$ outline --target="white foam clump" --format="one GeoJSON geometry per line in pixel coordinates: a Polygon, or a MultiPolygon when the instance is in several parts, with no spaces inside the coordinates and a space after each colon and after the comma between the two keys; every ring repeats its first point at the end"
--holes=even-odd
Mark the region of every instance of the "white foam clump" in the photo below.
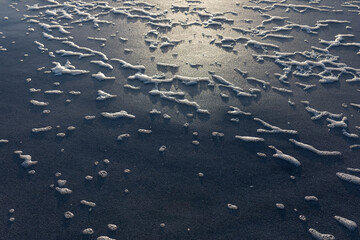
{"type": "Polygon", "coordinates": [[[68,211],[67,210],[64,214],[64,216],[66,219],[70,219],[74,217],[74,214],[72,212],[68,211]]]}
{"type": "Polygon", "coordinates": [[[130,138],[130,134],[122,134],[118,136],[117,139],[118,141],[122,141],[122,140],[130,138]]]}
{"type": "Polygon", "coordinates": [[[222,76],[216,75],[212,75],[212,78],[217,81],[221,83],[222,84],[227,85],[231,85],[233,84],[223,78],[222,76]]]}
{"type": "Polygon", "coordinates": [[[309,202],[311,201],[316,202],[318,201],[318,198],[315,196],[305,196],[304,199],[309,202]]]}
{"type": "Polygon", "coordinates": [[[72,190],[68,189],[70,188],[65,188],[57,187],[54,189],[62,195],[68,195],[72,193],[72,190]]]}
{"type": "Polygon", "coordinates": [[[73,91],[69,91],[69,94],[74,95],[76,96],[81,94],[81,92],[80,91],[76,91],[72,90],[73,91]]]}
{"type": "Polygon", "coordinates": [[[314,238],[317,240],[335,240],[335,237],[333,235],[329,234],[325,234],[321,233],[316,230],[312,228],[309,228],[309,232],[313,237],[314,238]]]}
{"type": "Polygon", "coordinates": [[[87,235],[92,235],[94,232],[95,231],[91,228],[87,228],[83,230],[82,233],[82,234],[87,235]]]}
{"type": "Polygon", "coordinates": [[[354,144],[352,145],[351,145],[348,147],[352,150],[356,149],[360,149],[360,144],[354,144]]]}
{"type": "Polygon", "coordinates": [[[46,132],[52,130],[52,127],[50,126],[45,126],[47,127],[36,128],[32,128],[32,132],[35,133],[42,132],[46,132]]]}
{"type": "Polygon", "coordinates": [[[60,90],[47,90],[43,92],[46,94],[61,94],[64,92],[60,90]]]}
{"type": "Polygon", "coordinates": [[[330,128],[347,128],[347,125],[345,121],[347,120],[347,117],[344,116],[340,121],[337,121],[329,118],[325,119],[330,123],[327,126],[330,128]]]}
{"type": "Polygon", "coordinates": [[[167,147],[164,145],[163,145],[159,148],[159,152],[164,152],[165,151],[167,147]]]}
{"type": "Polygon", "coordinates": [[[107,171],[103,170],[100,170],[98,173],[98,175],[102,178],[106,178],[108,175],[107,171]]]}
{"type": "Polygon", "coordinates": [[[64,41],[69,39],[66,37],[56,37],[50,34],[43,32],[43,37],[47,39],[48,40],[53,40],[64,41]]]}
{"type": "Polygon", "coordinates": [[[266,157],[267,155],[266,154],[261,152],[258,152],[256,153],[258,157],[266,157]]]}
{"type": "Polygon", "coordinates": [[[81,52],[77,52],[65,50],[61,49],[62,50],[56,50],[55,52],[63,57],[70,56],[78,56],[80,60],[81,59],[85,57],[95,56],[93,55],[95,54],[86,54],[81,52]]]}
{"type": "Polygon", "coordinates": [[[276,208],[280,210],[286,209],[285,208],[284,204],[280,203],[276,203],[276,208]]]}
{"type": "Polygon", "coordinates": [[[242,136],[236,135],[235,138],[245,142],[264,142],[264,139],[263,138],[248,136],[242,136]]]}
{"type": "Polygon", "coordinates": [[[81,200],[80,203],[86,206],[91,207],[96,207],[96,203],[84,200],[81,200]]]}
{"type": "Polygon", "coordinates": [[[113,66],[111,64],[103,62],[104,61],[98,60],[91,60],[90,63],[92,63],[102,67],[108,68],[112,70],[113,68],[113,66]]]}
{"type": "Polygon", "coordinates": [[[349,104],[354,107],[355,108],[356,108],[360,109],[360,104],[352,103],[349,104]]]}
{"type": "Polygon", "coordinates": [[[68,131],[72,131],[76,130],[76,127],[74,126],[68,126],[67,129],[68,131]]]}
{"type": "Polygon", "coordinates": [[[112,238],[111,238],[107,236],[100,236],[95,240],[117,240],[112,238]]]}
{"type": "Polygon", "coordinates": [[[356,139],[360,137],[358,135],[354,133],[350,133],[345,130],[347,129],[342,129],[342,134],[347,137],[349,138],[353,138],[356,139]]]}
{"type": "Polygon", "coordinates": [[[138,129],[138,132],[144,134],[151,134],[152,132],[152,130],[146,129],[138,129]]]}
{"type": "Polygon", "coordinates": [[[126,118],[135,119],[135,115],[130,114],[123,110],[122,110],[118,112],[109,113],[111,112],[102,112],[101,115],[106,118],[113,119],[122,118],[126,118]]]}
{"type": "Polygon", "coordinates": [[[274,44],[261,42],[254,40],[248,40],[245,45],[246,46],[252,46],[256,48],[260,48],[264,50],[265,52],[267,49],[268,48],[273,48],[277,49],[281,48],[279,46],[274,44]]]}
{"type": "Polygon", "coordinates": [[[310,151],[318,155],[323,156],[340,156],[342,155],[341,152],[337,151],[323,151],[319,150],[312,146],[308,144],[303,143],[295,140],[296,139],[290,139],[288,140],[294,144],[299,147],[310,151]]]}
{"type": "Polygon", "coordinates": [[[55,67],[51,68],[51,69],[55,76],[59,76],[65,74],[77,75],[89,73],[89,71],[85,70],[79,70],[74,67],[76,66],[71,65],[71,63],[68,59],[66,63],[63,67],[59,62],[53,62],[54,65],[55,63],[55,67]]]}
{"type": "Polygon", "coordinates": [[[149,113],[149,114],[154,115],[160,115],[161,113],[162,112],[156,109],[152,109],[149,113]]]}
{"type": "Polygon", "coordinates": [[[311,89],[316,87],[316,85],[312,84],[306,84],[298,82],[295,82],[295,86],[296,85],[300,87],[305,91],[307,91],[311,89]]]}
{"type": "Polygon", "coordinates": [[[89,175],[87,175],[86,177],[85,175],[85,180],[89,181],[93,180],[93,177],[89,175]]]}
{"type": "Polygon", "coordinates": [[[224,137],[224,133],[214,131],[214,132],[211,133],[212,136],[217,138],[221,138],[224,137]]]}
{"type": "Polygon", "coordinates": [[[149,92],[150,95],[156,96],[160,96],[160,97],[170,101],[174,101],[177,99],[174,97],[181,97],[185,96],[185,93],[183,92],[172,91],[158,90],[156,86],[155,88],[150,91],[149,92]]]}
{"type": "Polygon", "coordinates": [[[360,168],[346,168],[346,170],[353,172],[355,172],[360,173],[360,168]]]}
{"type": "Polygon", "coordinates": [[[307,217],[303,215],[299,215],[299,220],[303,222],[304,222],[308,219],[305,218],[307,217]]]}
{"type": "Polygon", "coordinates": [[[238,206],[230,203],[229,204],[228,202],[227,207],[232,210],[237,210],[238,208],[238,206]]]}
{"type": "Polygon", "coordinates": [[[111,61],[115,61],[120,63],[122,68],[135,70],[141,72],[145,71],[146,69],[146,67],[142,65],[134,65],[129,63],[124,60],[115,58],[112,58],[111,61]]]}
{"type": "Polygon", "coordinates": [[[339,178],[344,181],[355,184],[356,185],[360,185],[360,177],[359,177],[349,174],[338,172],[336,174],[338,178],[339,178]]]}
{"type": "Polygon", "coordinates": [[[114,224],[108,224],[107,226],[110,231],[116,231],[118,228],[118,226],[114,224]]]}
{"type": "Polygon", "coordinates": [[[40,92],[41,92],[41,89],[31,88],[30,87],[29,92],[33,93],[40,92]]]}
{"type": "Polygon", "coordinates": [[[86,47],[81,47],[77,45],[73,42],[69,41],[63,41],[62,43],[74,48],[81,50],[87,51],[93,54],[95,54],[101,56],[103,60],[107,61],[108,60],[107,56],[103,53],[86,47]]]}
{"type": "Polygon", "coordinates": [[[98,98],[97,96],[96,100],[100,100],[100,101],[113,98],[117,97],[117,95],[113,95],[105,92],[106,91],[98,90],[97,95],[98,93],[98,98]]]}
{"type": "Polygon", "coordinates": [[[173,79],[165,79],[165,76],[163,75],[159,75],[149,76],[145,74],[139,73],[135,73],[137,74],[128,77],[129,80],[138,80],[144,83],[144,84],[148,84],[152,83],[156,85],[157,85],[160,83],[168,83],[173,81],[173,79]]]}
{"type": "Polygon", "coordinates": [[[188,86],[192,85],[196,85],[199,82],[205,81],[206,82],[212,83],[212,81],[207,77],[192,77],[176,75],[173,78],[173,80],[177,80],[181,81],[184,85],[188,86]]]}
{"type": "Polygon", "coordinates": [[[62,138],[66,136],[66,134],[64,133],[57,133],[56,135],[57,137],[61,137],[62,138]]]}
{"type": "Polygon", "coordinates": [[[58,179],[57,182],[57,184],[61,187],[65,186],[67,182],[67,180],[58,179]]]}
{"type": "Polygon", "coordinates": [[[165,119],[169,119],[167,120],[171,119],[171,116],[167,114],[163,114],[163,118],[165,119]]]}
{"type": "Polygon", "coordinates": [[[95,74],[92,74],[92,78],[93,77],[100,81],[107,80],[114,80],[115,78],[114,76],[108,77],[109,76],[105,76],[105,74],[101,72],[99,72],[95,74]]]}
{"type": "Polygon", "coordinates": [[[257,118],[254,118],[254,120],[260,122],[265,127],[269,128],[271,130],[265,129],[257,129],[257,132],[260,133],[279,133],[290,134],[295,135],[299,133],[295,130],[290,130],[279,128],[281,127],[274,126],[266,122],[261,119],[257,118]]]}
{"type": "Polygon", "coordinates": [[[140,87],[137,87],[129,84],[125,84],[124,87],[125,88],[133,90],[140,90],[140,87]]]}
{"type": "MultiPolygon", "coordinates": [[[[315,116],[311,117],[311,120],[318,120],[325,116],[331,118],[340,118],[344,115],[342,113],[338,114],[336,114],[326,111],[320,111],[310,107],[311,106],[306,106],[305,109],[311,114],[315,116]]],[[[305,102],[303,101],[304,104],[308,105],[308,102],[305,102]]]]}
{"type": "Polygon", "coordinates": [[[45,45],[37,41],[34,41],[35,44],[38,45],[38,49],[42,51],[46,51],[49,49],[45,48],[45,45]]]}
{"type": "Polygon", "coordinates": [[[197,140],[193,140],[192,143],[193,145],[197,146],[201,143],[197,140]]]}
{"type": "Polygon", "coordinates": [[[349,219],[342,217],[338,216],[334,216],[335,220],[338,221],[338,222],[349,230],[352,231],[356,230],[358,227],[357,223],[349,219]]]}
{"type": "Polygon", "coordinates": [[[239,115],[251,116],[252,114],[248,112],[245,112],[241,110],[237,107],[233,106],[229,106],[230,109],[232,109],[227,112],[228,114],[236,116],[239,115]]]}
{"type": "Polygon", "coordinates": [[[47,31],[50,32],[55,28],[56,30],[57,28],[59,32],[63,34],[70,34],[70,32],[64,29],[67,28],[74,28],[70,26],[63,26],[59,24],[54,24],[52,25],[44,23],[39,22],[38,25],[47,31]]]}
{"type": "Polygon", "coordinates": [[[269,148],[275,150],[276,152],[277,153],[273,154],[273,157],[281,159],[287,162],[295,167],[300,167],[301,165],[300,161],[299,161],[295,158],[289,155],[285,154],[281,151],[279,150],[275,147],[271,145],[270,144],[269,148]]]}
{"type": "Polygon", "coordinates": [[[92,120],[96,118],[96,116],[92,115],[87,115],[83,118],[86,120],[92,120]]]}
{"type": "Polygon", "coordinates": [[[267,33],[269,34],[267,34],[263,37],[260,39],[273,38],[288,39],[293,39],[294,37],[289,35],[275,34],[267,33]]]}
{"type": "Polygon", "coordinates": [[[273,86],[270,88],[278,92],[285,93],[289,94],[293,92],[293,91],[289,89],[276,87],[273,86]]]}
{"type": "Polygon", "coordinates": [[[34,105],[35,106],[46,106],[50,104],[47,102],[43,102],[35,100],[30,100],[30,103],[34,105]]]}
{"type": "Polygon", "coordinates": [[[24,160],[21,165],[22,167],[27,168],[31,166],[35,165],[39,162],[37,161],[32,161],[32,159],[31,155],[25,155],[21,154],[24,152],[20,151],[15,151],[14,153],[18,154],[20,158],[24,160]]]}
{"type": "Polygon", "coordinates": [[[202,109],[198,108],[196,111],[197,113],[202,114],[210,115],[210,111],[206,109],[202,109]]]}
{"type": "Polygon", "coordinates": [[[179,68],[179,65],[167,63],[162,63],[160,62],[156,64],[158,67],[172,68],[176,69],[179,68]]]}
{"type": "Polygon", "coordinates": [[[258,83],[262,85],[263,89],[266,89],[269,85],[270,87],[270,83],[267,81],[259,79],[252,77],[247,77],[247,79],[246,77],[247,81],[252,81],[258,83]]]}

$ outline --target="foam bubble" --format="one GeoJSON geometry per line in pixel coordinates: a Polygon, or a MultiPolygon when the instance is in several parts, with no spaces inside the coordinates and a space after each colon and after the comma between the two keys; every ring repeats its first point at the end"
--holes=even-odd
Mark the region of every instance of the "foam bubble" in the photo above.
{"type": "Polygon", "coordinates": [[[229,209],[234,210],[238,210],[238,206],[230,203],[228,203],[227,206],[229,209]]]}
{"type": "Polygon", "coordinates": [[[68,211],[67,210],[64,214],[64,216],[66,219],[70,219],[74,217],[74,214],[72,212],[68,211]]]}
{"type": "Polygon", "coordinates": [[[242,136],[236,135],[235,138],[245,142],[264,142],[264,139],[263,138],[248,136],[242,136]]]}
{"type": "Polygon", "coordinates": [[[164,145],[163,145],[159,148],[159,152],[164,152],[165,151],[167,147],[164,145]]]}
{"type": "Polygon", "coordinates": [[[86,206],[91,207],[91,208],[96,207],[96,203],[84,200],[81,200],[80,203],[86,206]]]}
{"type": "Polygon", "coordinates": [[[273,145],[269,146],[269,148],[275,150],[276,152],[277,153],[273,154],[273,157],[280,159],[281,159],[287,162],[295,167],[300,167],[301,165],[301,163],[295,158],[289,155],[285,154],[284,153],[273,146],[271,146],[273,145]]]}
{"type": "Polygon", "coordinates": [[[349,219],[342,217],[338,216],[334,216],[335,220],[339,222],[342,225],[351,231],[355,231],[358,227],[356,223],[356,222],[353,221],[349,219]]]}
{"type": "Polygon", "coordinates": [[[97,117],[92,115],[88,115],[83,118],[86,120],[92,120],[96,118],[97,117]]]}
{"type": "Polygon", "coordinates": [[[98,90],[97,94],[99,95],[97,96],[96,100],[102,101],[108,99],[114,98],[118,96],[117,95],[113,95],[105,92],[106,91],[98,90]]]}
{"type": "Polygon", "coordinates": [[[72,193],[72,190],[68,188],[66,188],[56,187],[55,190],[62,195],[68,195],[72,193]]]}
{"type": "Polygon", "coordinates": [[[107,226],[110,231],[116,231],[118,228],[118,226],[114,224],[108,224],[107,226]]]}
{"type": "Polygon", "coordinates": [[[318,202],[318,198],[315,196],[306,196],[304,197],[305,201],[312,202],[318,202]]]}
{"type": "Polygon", "coordinates": [[[130,114],[123,110],[122,110],[118,112],[108,113],[110,112],[102,112],[101,115],[106,118],[110,119],[125,118],[135,119],[135,115],[130,114]]]}
{"type": "Polygon", "coordinates": [[[35,106],[46,106],[50,104],[47,102],[43,102],[35,100],[30,100],[30,103],[35,106]]]}
{"type": "Polygon", "coordinates": [[[94,232],[92,228],[87,228],[83,230],[82,233],[84,235],[92,235],[94,232]]]}
{"type": "Polygon", "coordinates": [[[358,185],[360,185],[360,178],[356,176],[344,173],[338,172],[336,174],[338,178],[339,178],[344,181],[358,185]]]}
{"type": "Polygon", "coordinates": [[[335,240],[335,237],[333,235],[329,234],[325,234],[321,233],[316,230],[312,228],[311,228],[308,230],[311,235],[317,240],[335,240]]]}
{"type": "Polygon", "coordinates": [[[95,240],[117,240],[112,238],[111,238],[107,236],[100,236],[95,240]]]}
{"type": "Polygon", "coordinates": [[[87,175],[86,177],[85,175],[85,180],[89,181],[93,180],[93,177],[89,175],[87,175]]]}
{"type": "Polygon", "coordinates": [[[103,170],[100,170],[98,173],[98,175],[102,178],[106,178],[108,175],[107,171],[103,170]]]}
{"type": "Polygon", "coordinates": [[[117,137],[118,142],[119,141],[123,141],[122,140],[130,138],[130,134],[125,134],[127,133],[123,134],[122,134],[117,137]]]}
{"type": "Polygon", "coordinates": [[[138,133],[147,134],[151,134],[152,132],[152,130],[146,129],[138,129],[138,133]]]}
{"type": "Polygon", "coordinates": [[[62,65],[58,62],[54,62],[52,63],[56,66],[52,68],[51,69],[55,76],[63,75],[64,74],[77,75],[89,73],[89,71],[83,70],[79,70],[74,67],[68,59],[65,65],[62,65]]]}
{"type": "Polygon", "coordinates": [[[92,74],[92,78],[93,77],[100,81],[107,80],[115,80],[115,77],[114,76],[110,76],[109,78],[109,76],[105,76],[105,74],[101,72],[99,72],[95,74],[92,74]]]}
{"type": "Polygon", "coordinates": [[[276,203],[276,208],[281,210],[285,209],[285,208],[284,204],[280,203],[276,203]]]}
{"type": "Polygon", "coordinates": [[[312,146],[308,144],[303,143],[295,140],[296,139],[289,139],[289,141],[293,143],[297,146],[299,147],[310,151],[321,156],[341,156],[341,153],[337,151],[323,151],[319,150],[312,146]]]}

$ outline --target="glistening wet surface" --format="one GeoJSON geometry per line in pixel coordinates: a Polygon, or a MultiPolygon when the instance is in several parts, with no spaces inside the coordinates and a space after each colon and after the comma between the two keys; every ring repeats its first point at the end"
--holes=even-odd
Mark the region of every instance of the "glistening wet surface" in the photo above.
{"type": "Polygon", "coordinates": [[[278,0],[221,1],[217,0],[150,1],[36,1],[0,0],[0,159],[2,167],[0,178],[0,204],[1,208],[0,239],[94,239],[98,240],[125,239],[336,239],[360,239],[357,224],[360,220],[360,144],[359,140],[360,80],[360,1],[278,0]]]}

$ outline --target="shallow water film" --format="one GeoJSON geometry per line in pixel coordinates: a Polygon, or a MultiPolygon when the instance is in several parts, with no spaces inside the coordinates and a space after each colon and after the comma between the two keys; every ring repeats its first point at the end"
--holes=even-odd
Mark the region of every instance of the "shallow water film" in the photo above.
{"type": "Polygon", "coordinates": [[[311,0],[129,0],[0,0],[0,213],[0,239],[17,240],[74,240],[172,239],[251,240],[300,240],[359,239],[360,201],[360,1],[311,0]]]}

